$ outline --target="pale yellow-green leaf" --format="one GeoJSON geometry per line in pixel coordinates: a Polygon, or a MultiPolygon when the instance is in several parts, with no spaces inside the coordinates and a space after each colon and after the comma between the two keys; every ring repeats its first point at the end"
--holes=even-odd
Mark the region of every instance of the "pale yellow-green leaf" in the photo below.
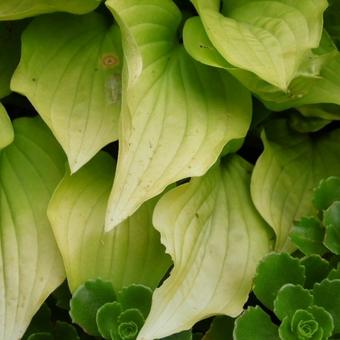
{"type": "Polygon", "coordinates": [[[68,14],[56,14],[35,18],[23,35],[22,54],[21,60],[12,80],[11,86],[13,90],[26,95],[41,116],[50,128],[67,154],[71,170],[75,172],[97,153],[102,147],[118,138],[118,119],[120,110],[122,57],[120,35],[117,25],[112,26],[104,17],[96,13],[92,13],[84,16],[76,16],[68,14]]]}
{"type": "Polygon", "coordinates": [[[17,340],[21,338],[32,318],[42,304],[52,291],[60,285],[65,278],[64,268],[46,213],[48,202],[56,186],[62,177],[66,160],[60,147],[48,129],[39,118],[23,118],[14,121],[14,128],[15,138],[14,142],[0,152],[0,339],[7,340],[17,340]]]}
{"type": "Polygon", "coordinates": [[[104,223],[106,206],[112,184],[114,171],[114,164],[112,159],[108,154],[100,153],[75,174],[71,176],[67,173],[55,192],[49,205],[48,214],[57,242],[63,258],[69,286],[72,292],[89,279],[101,278],[112,282],[116,291],[135,283],[143,284],[155,289],[171,264],[171,258],[165,254],[164,248],[161,244],[159,234],[152,226],[152,214],[156,199],[146,203],[132,216],[108,234],[104,232],[104,223]]]}
{"type": "Polygon", "coordinates": [[[187,177],[203,175],[217,159],[223,148],[229,141],[244,137],[249,127],[251,116],[251,105],[249,92],[224,71],[205,66],[193,60],[178,41],[177,30],[181,20],[181,13],[171,0],[109,0],[106,4],[112,11],[121,28],[124,44],[125,62],[123,76],[123,89],[119,153],[117,171],[109,201],[105,228],[109,230],[129,216],[145,201],[159,194],[170,184],[187,177]]]}
{"type": "Polygon", "coordinates": [[[275,250],[280,251],[290,251],[294,249],[289,238],[289,233],[294,221],[302,217],[315,213],[312,203],[313,189],[321,179],[332,175],[340,177],[340,129],[318,135],[302,134],[289,130],[286,120],[277,120],[270,124],[264,131],[262,135],[264,146],[264,151],[257,161],[252,175],[251,188],[252,198],[257,209],[263,217],[276,233],[276,241],[275,250]]]}
{"type": "Polygon", "coordinates": [[[2,149],[11,143],[13,142],[14,136],[13,126],[4,106],[0,103],[0,149],[2,149]]]}
{"type": "Polygon", "coordinates": [[[216,314],[225,314],[235,317],[241,312],[249,294],[258,261],[271,249],[271,245],[269,229],[252,204],[249,192],[251,165],[237,155],[228,157],[214,167],[206,174],[172,190],[164,195],[156,206],[153,219],[156,229],[160,230],[162,242],[173,259],[174,267],[168,279],[154,292],[151,311],[137,339],[144,340],[161,338],[190,328],[198,321],[216,314]]]}
{"type": "Polygon", "coordinates": [[[83,14],[89,12],[93,10],[99,5],[101,0],[1,0],[0,5],[0,20],[14,20],[32,16],[40,14],[54,12],[58,12],[62,11],[67,12],[78,14],[83,14]]]}
{"type": "Polygon", "coordinates": [[[251,0],[224,2],[223,14],[219,12],[220,0],[193,0],[210,40],[224,58],[231,64],[239,68],[252,72],[262,79],[284,91],[288,89],[289,84],[299,73],[299,69],[309,57],[313,48],[317,48],[321,39],[323,24],[323,13],[328,4],[326,0],[313,1],[309,0],[251,0]]]}

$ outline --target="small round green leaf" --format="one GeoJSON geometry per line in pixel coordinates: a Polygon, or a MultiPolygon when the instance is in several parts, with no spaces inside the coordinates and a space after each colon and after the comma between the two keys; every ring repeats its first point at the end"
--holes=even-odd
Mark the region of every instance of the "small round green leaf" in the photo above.
{"type": "Polygon", "coordinates": [[[318,282],[320,282],[327,277],[331,268],[329,262],[318,255],[314,254],[303,258],[299,261],[305,268],[305,275],[306,277],[304,287],[308,289],[309,289],[313,288],[314,284],[318,282]]]}
{"type": "Polygon", "coordinates": [[[119,291],[117,299],[122,306],[123,310],[134,308],[139,310],[142,314],[145,320],[150,310],[152,299],[152,290],[148,287],[138,284],[132,284],[131,286],[125,287],[119,291]]]}
{"type": "Polygon", "coordinates": [[[280,326],[279,330],[280,338],[283,340],[324,340],[328,339],[332,332],[334,327],[333,320],[330,314],[322,308],[317,306],[313,306],[306,309],[307,310],[301,309],[297,310],[292,317],[286,316],[280,326]]]}
{"type": "Polygon", "coordinates": [[[183,331],[163,338],[160,340],[191,340],[195,339],[192,337],[194,336],[191,331],[192,330],[186,330],[188,331],[183,331]]]}
{"type": "Polygon", "coordinates": [[[335,268],[330,271],[327,278],[330,280],[334,280],[339,279],[340,281],[340,267],[336,268],[335,268]]]}
{"type": "Polygon", "coordinates": [[[260,340],[269,339],[274,340],[279,339],[278,334],[277,326],[272,323],[269,316],[259,307],[250,307],[239,317],[235,320],[234,336],[234,340],[250,340],[248,339],[256,340],[260,340]]]}
{"type": "Polygon", "coordinates": [[[107,282],[100,279],[89,280],[79,287],[74,293],[70,302],[70,313],[72,320],[84,329],[88,334],[97,336],[101,335],[99,334],[96,322],[96,313],[99,308],[106,303],[113,302],[116,298],[111,282],[107,282]]]}
{"type": "Polygon", "coordinates": [[[144,323],[144,318],[141,312],[137,309],[129,309],[124,311],[119,315],[118,320],[118,334],[121,338],[123,340],[134,340],[136,339],[138,334],[144,323]]]}
{"type": "Polygon", "coordinates": [[[80,339],[76,330],[74,326],[66,322],[57,321],[56,324],[54,332],[54,337],[55,339],[72,340],[78,340],[80,339]]]}
{"type": "Polygon", "coordinates": [[[336,255],[340,255],[340,201],[334,201],[324,213],[323,222],[326,228],[324,243],[325,246],[336,255]]]}
{"type": "Polygon", "coordinates": [[[340,331],[340,279],[333,280],[325,279],[320,283],[316,284],[313,289],[314,304],[322,307],[329,312],[332,316],[334,321],[335,329],[334,328],[335,333],[339,333],[340,331]]]}
{"type": "Polygon", "coordinates": [[[305,280],[305,268],[300,264],[298,259],[294,258],[287,253],[271,253],[266,256],[258,265],[254,282],[254,286],[253,290],[257,298],[268,308],[273,309],[273,303],[277,294],[277,293],[282,286],[288,283],[303,285],[305,280]]]}
{"type": "Polygon", "coordinates": [[[31,335],[26,339],[28,340],[54,340],[53,335],[50,333],[46,332],[42,332],[40,333],[35,333],[31,335]]]}
{"type": "Polygon", "coordinates": [[[99,332],[104,339],[111,339],[111,335],[113,335],[114,340],[118,335],[117,331],[118,325],[118,317],[122,312],[122,308],[121,304],[116,301],[111,303],[106,303],[98,309],[96,316],[96,321],[99,332]]]}
{"type": "Polygon", "coordinates": [[[319,185],[315,188],[314,193],[313,203],[316,208],[320,210],[325,210],[335,201],[340,200],[340,178],[338,177],[332,176],[327,178],[320,181],[319,185]]]}
{"type": "Polygon", "coordinates": [[[286,284],[280,289],[274,302],[274,312],[279,319],[282,320],[287,317],[292,318],[296,310],[301,309],[305,309],[312,305],[313,301],[313,297],[310,292],[299,285],[286,284]]]}
{"type": "Polygon", "coordinates": [[[233,332],[235,319],[230,317],[224,316],[216,316],[212,322],[209,329],[204,336],[203,340],[218,340],[216,339],[232,340],[233,338],[232,334],[233,332]]]}
{"type": "Polygon", "coordinates": [[[323,255],[327,250],[323,244],[324,235],[325,231],[321,223],[317,218],[313,217],[304,217],[297,222],[295,222],[290,233],[290,237],[294,244],[306,255],[314,254],[318,254],[323,255]]]}

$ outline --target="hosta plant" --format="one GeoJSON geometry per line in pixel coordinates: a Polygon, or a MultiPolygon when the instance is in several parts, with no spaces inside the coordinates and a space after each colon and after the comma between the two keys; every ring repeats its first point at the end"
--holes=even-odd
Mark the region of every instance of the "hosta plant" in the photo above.
{"type": "Polygon", "coordinates": [[[340,252],[340,95],[340,12],[337,0],[29,0],[5,0],[0,3],[0,340],[79,339],[151,340],[288,339],[325,339],[338,336],[340,320],[338,256],[340,252]]]}

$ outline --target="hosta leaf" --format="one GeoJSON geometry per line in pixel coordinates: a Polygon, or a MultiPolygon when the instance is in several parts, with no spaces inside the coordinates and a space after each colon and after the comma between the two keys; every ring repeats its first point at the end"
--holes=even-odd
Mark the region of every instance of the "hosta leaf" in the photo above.
{"type": "Polygon", "coordinates": [[[198,321],[206,317],[216,314],[238,315],[241,311],[250,290],[257,263],[270,248],[270,239],[267,227],[254,208],[250,199],[249,186],[251,166],[238,155],[227,158],[222,164],[217,164],[203,177],[192,179],[190,183],[182,185],[165,194],[156,206],[153,219],[155,226],[161,233],[161,239],[174,261],[174,268],[169,278],[154,293],[151,311],[139,336],[139,340],[159,338],[190,328],[198,321]]]}
{"type": "Polygon", "coordinates": [[[67,14],[57,14],[35,18],[23,35],[22,54],[21,60],[12,80],[11,86],[13,90],[26,95],[57,138],[67,155],[72,172],[76,171],[97,153],[104,146],[118,138],[118,119],[120,108],[121,78],[121,69],[122,61],[120,35],[117,25],[111,26],[105,18],[95,12],[84,16],[75,16],[67,14]]]}
{"type": "Polygon", "coordinates": [[[11,120],[7,113],[7,112],[3,105],[0,102],[0,149],[1,149],[12,143],[14,139],[14,132],[11,120]]]}
{"type": "Polygon", "coordinates": [[[283,90],[287,90],[290,82],[298,75],[300,66],[306,59],[312,49],[318,47],[321,38],[323,22],[323,12],[327,6],[327,0],[316,1],[304,0],[297,1],[287,0],[256,1],[251,0],[224,2],[224,15],[219,12],[220,0],[193,0],[194,4],[201,18],[207,33],[214,46],[229,63],[239,68],[252,72],[269,83],[283,90]]]}
{"type": "MultiPolygon", "coordinates": [[[[20,36],[25,24],[21,22],[0,22],[0,51],[1,49],[0,58],[0,98],[7,96],[10,92],[10,80],[13,73],[19,61],[20,57],[20,36]]],[[[1,15],[1,9],[0,10],[0,17],[1,15]]]]}
{"type": "Polygon", "coordinates": [[[269,339],[273,340],[277,340],[279,339],[277,326],[272,323],[270,318],[261,308],[257,306],[248,308],[235,322],[234,335],[234,340],[246,340],[250,339],[259,340],[269,339]]]}
{"type": "Polygon", "coordinates": [[[171,262],[169,256],[165,254],[164,249],[160,242],[159,233],[152,228],[151,218],[155,200],[147,202],[131,217],[109,234],[104,232],[104,222],[106,206],[112,183],[114,166],[112,158],[108,154],[100,153],[74,175],[66,174],[52,198],[48,208],[48,215],[59,247],[63,258],[69,285],[72,292],[81,284],[89,279],[99,277],[112,282],[116,291],[133,283],[140,283],[150,287],[155,288],[169,267],[171,262]]]}
{"type": "Polygon", "coordinates": [[[63,11],[78,14],[83,14],[89,12],[93,10],[100,4],[100,0],[59,0],[57,1],[53,0],[8,0],[0,2],[0,20],[14,20],[32,16],[39,14],[46,13],[63,11]]]}
{"type": "Polygon", "coordinates": [[[133,213],[142,203],[163,191],[169,184],[184,178],[203,175],[216,160],[226,144],[233,139],[244,138],[250,123],[250,100],[249,93],[223,70],[212,69],[193,60],[178,41],[177,31],[181,18],[180,12],[170,0],[159,1],[155,0],[108,0],[107,5],[111,9],[123,32],[126,58],[125,71],[123,75],[123,96],[119,155],[116,176],[109,202],[105,229],[109,230],[133,213]]]}
{"type": "Polygon", "coordinates": [[[291,82],[288,90],[284,91],[268,83],[249,71],[237,68],[226,61],[213,45],[209,38],[199,17],[194,17],[186,21],[183,34],[184,45],[189,54],[196,60],[208,65],[225,69],[260,98],[270,110],[278,111],[296,107],[304,114],[329,119],[338,119],[339,116],[336,104],[340,105],[340,100],[338,95],[340,88],[340,79],[339,75],[340,67],[340,55],[331,39],[324,30],[319,48],[313,51],[314,56],[303,63],[307,68],[314,69],[317,75],[302,74],[296,78],[291,82]],[[322,104],[320,108],[306,104],[316,104],[321,105],[318,103],[334,103],[332,104],[322,104]]]}
{"type": "Polygon", "coordinates": [[[340,150],[338,146],[340,142],[340,129],[319,135],[300,134],[289,130],[286,121],[281,119],[272,122],[265,130],[262,135],[264,146],[264,152],[257,161],[252,177],[251,190],[253,201],[259,212],[276,233],[276,250],[292,250],[293,246],[288,238],[293,222],[304,216],[312,214],[314,210],[312,205],[313,189],[322,178],[340,174],[340,150]]]}
{"type": "Polygon", "coordinates": [[[316,284],[313,289],[314,303],[315,305],[323,307],[332,315],[334,322],[334,333],[340,333],[340,296],[339,292],[340,288],[340,280],[334,280],[324,279],[320,284],[316,284]]]}
{"type": "Polygon", "coordinates": [[[0,339],[15,340],[21,338],[32,318],[48,295],[61,284],[65,277],[62,261],[46,215],[47,204],[64,171],[65,159],[61,149],[44,124],[37,118],[15,120],[14,125],[15,141],[0,153],[0,288],[0,339]]]}

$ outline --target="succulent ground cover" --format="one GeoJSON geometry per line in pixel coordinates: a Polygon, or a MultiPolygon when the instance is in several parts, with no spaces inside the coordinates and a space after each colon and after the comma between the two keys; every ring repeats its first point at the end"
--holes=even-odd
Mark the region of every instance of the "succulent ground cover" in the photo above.
{"type": "Polygon", "coordinates": [[[249,340],[319,340],[340,338],[340,54],[340,0],[149,0],[7,0],[0,3],[0,340],[100,339],[125,340],[249,340]]]}

